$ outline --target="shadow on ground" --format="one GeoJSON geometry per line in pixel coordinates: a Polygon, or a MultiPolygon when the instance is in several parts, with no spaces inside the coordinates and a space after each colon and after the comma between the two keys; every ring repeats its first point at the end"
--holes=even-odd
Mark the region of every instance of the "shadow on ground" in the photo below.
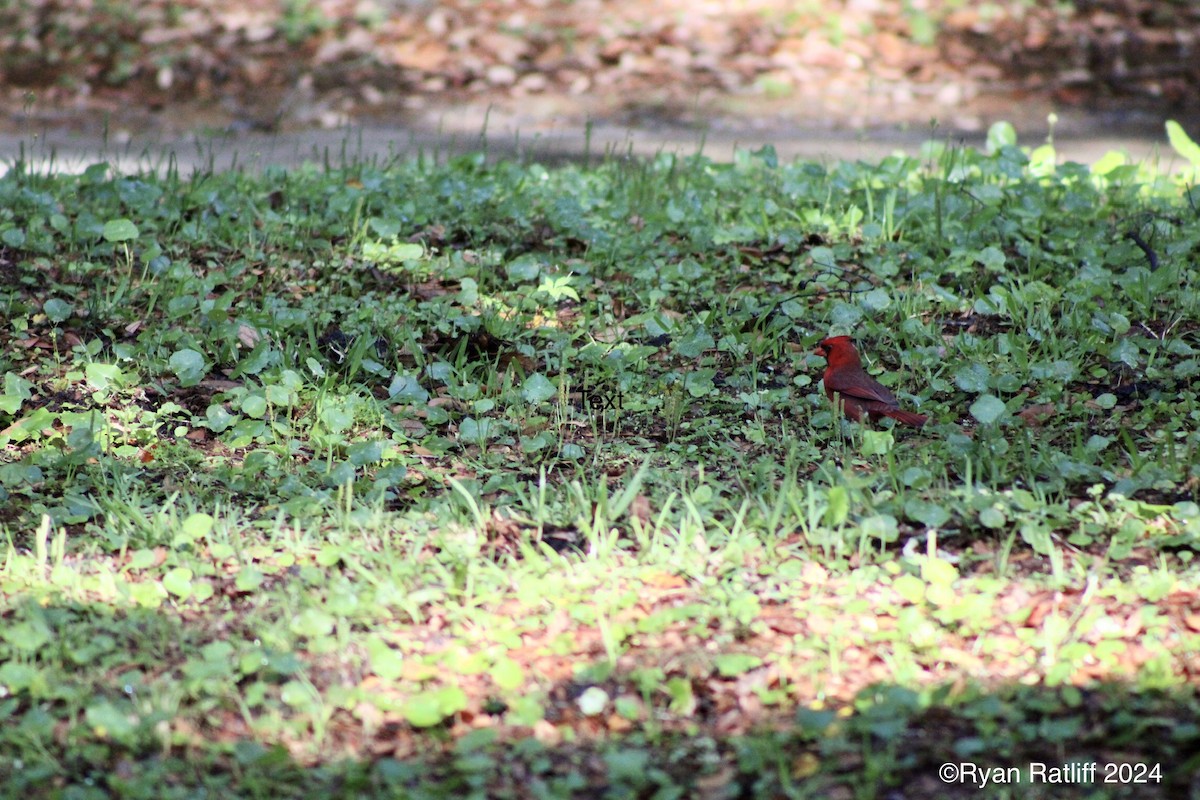
{"type": "Polygon", "coordinates": [[[688,691],[639,690],[634,676],[596,662],[577,673],[586,676],[549,687],[542,721],[534,729],[506,724],[503,702],[475,716],[459,714],[440,726],[418,730],[397,721],[367,728],[347,711],[335,711],[321,736],[303,719],[247,709],[247,686],[257,682],[281,684],[306,668],[297,654],[276,654],[274,669],[246,676],[236,668],[225,641],[248,634],[150,610],[28,600],[6,613],[6,640],[25,654],[2,668],[7,696],[0,703],[0,776],[6,797],[133,798],[237,797],[580,798],[909,798],[1200,798],[1200,703],[1195,693],[1141,689],[1117,681],[1084,688],[1006,685],[916,691],[900,685],[871,685],[842,708],[776,707],[757,714],[754,726],[738,733],[721,733],[742,710],[723,707],[706,685],[715,678],[682,679],[688,691]],[[641,718],[622,721],[611,700],[641,697],[641,718]],[[587,694],[602,701],[592,714],[582,712],[587,694]],[[291,752],[315,754],[302,764],[291,752]]]}

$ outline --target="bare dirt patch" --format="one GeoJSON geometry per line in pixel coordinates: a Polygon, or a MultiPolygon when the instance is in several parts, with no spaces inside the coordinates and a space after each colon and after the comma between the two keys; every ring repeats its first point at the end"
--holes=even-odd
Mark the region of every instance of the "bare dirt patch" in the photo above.
{"type": "Polygon", "coordinates": [[[601,119],[627,125],[771,117],[854,126],[927,122],[933,116],[952,128],[975,130],[993,109],[1042,115],[1048,110],[1083,108],[1124,124],[1161,113],[1180,117],[1200,110],[1200,62],[1193,57],[1200,28],[1200,8],[1192,4],[1121,0],[1063,3],[914,4],[891,0],[856,0],[800,5],[773,0],[738,3],[620,3],[589,0],[567,3],[521,0],[426,2],[312,0],[302,3],[143,0],[125,4],[78,4],[35,0],[0,8],[0,85],[8,95],[9,123],[28,119],[65,124],[104,115],[176,130],[210,125],[273,130],[378,118],[418,117],[449,107],[474,107],[531,119],[549,116],[601,119]]]}

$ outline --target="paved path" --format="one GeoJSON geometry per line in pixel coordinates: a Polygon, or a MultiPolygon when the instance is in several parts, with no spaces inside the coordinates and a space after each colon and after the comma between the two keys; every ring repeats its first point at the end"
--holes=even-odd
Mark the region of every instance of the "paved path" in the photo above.
{"type": "MultiPolygon", "coordinates": [[[[0,133],[0,166],[6,167],[22,156],[39,170],[77,171],[102,159],[126,172],[165,167],[173,159],[185,176],[198,169],[261,168],[272,165],[293,166],[305,161],[330,162],[368,158],[443,157],[486,147],[491,154],[503,157],[521,156],[549,162],[601,156],[605,153],[647,155],[662,151],[691,154],[700,150],[717,161],[728,161],[736,148],[757,148],[767,142],[774,145],[781,159],[801,158],[828,162],[843,159],[876,161],[898,151],[917,155],[923,142],[931,137],[930,129],[883,129],[865,132],[805,129],[754,120],[742,126],[719,120],[706,132],[663,124],[640,129],[601,123],[589,128],[578,123],[539,123],[533,131],[496,119],[488,119],[486,142],[479,132],[485,129],[477,117],[445,118],[438,124],[406,128],[375,123],[345,128],[281,133],[213,133],[179,137],[118,132],[107,135],[57,130],[0,133]]],[[[1110,150],[1123,150],[1136,161],[1150,160],[1165,169],[1185,167],[1169,146],[1161,124],[1145,126],[1133,133],[1115,133],[1084,118],[1073,118],[1060,125],[1054,139],[1062,161],[1092,163],[1110,150]]],[[[984,134],[936,131],[939,141],[983,146],[984,134]]],[[[1021,145],[1037,146],[1046,140],[1044,129],[1020,133],[1021,145]]]]}

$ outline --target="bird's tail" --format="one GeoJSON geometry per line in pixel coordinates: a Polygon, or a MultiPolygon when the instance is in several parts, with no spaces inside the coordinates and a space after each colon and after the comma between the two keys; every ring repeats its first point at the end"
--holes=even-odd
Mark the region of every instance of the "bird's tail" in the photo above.
{"type": "Polygon", "coordinates": [[[927,421],[928,417],[920,414],[899,410],[889,410],[882,413],[896,420],[897,422],[919,428],[923,426],[927,421]]]}

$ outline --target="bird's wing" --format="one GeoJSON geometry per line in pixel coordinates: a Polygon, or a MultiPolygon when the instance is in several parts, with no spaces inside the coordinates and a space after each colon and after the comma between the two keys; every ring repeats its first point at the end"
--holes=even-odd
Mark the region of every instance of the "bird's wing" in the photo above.
{"type": "MultiPolygon", "coordinates": [[[[873,401],[885,404],[892,407],[898,406],[898,400],[888,389],[864,374],[860,376],[853,375],[846,378],[834,377],[829,388],[838,393],[867,401],[873,401]]],[[[826,379],[827,387],[830,383],[830,379],[826,379]]]]}

